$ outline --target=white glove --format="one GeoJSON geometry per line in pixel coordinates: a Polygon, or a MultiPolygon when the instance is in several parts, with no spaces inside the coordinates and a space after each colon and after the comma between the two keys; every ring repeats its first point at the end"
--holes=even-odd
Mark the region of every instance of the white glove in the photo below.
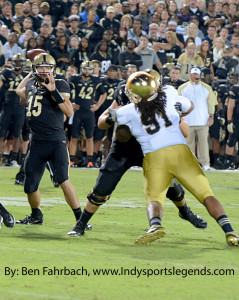
{"type": "Polygon", "coordinates": [[[229,133],[233,133],[234,131],[234,126],[232,121],[228,121],[227,129],[229,133]]]}

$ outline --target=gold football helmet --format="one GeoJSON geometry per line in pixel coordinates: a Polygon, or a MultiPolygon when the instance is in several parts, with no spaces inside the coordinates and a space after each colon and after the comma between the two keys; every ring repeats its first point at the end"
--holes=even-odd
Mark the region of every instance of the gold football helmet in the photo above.
{"type": "Polygon", "coordinates": [[[152,69],[146,69],[142,72],[145,72],[151,75],[154,79],[157,85],[157,90],[161,84],[161,77],[160,75],[156,70],[152,69]]]}
{"type": "Polygon", "coordinates": [[[37,68],[41,66],[42,67],[46,66],[51,68],[51,71],[49,72],[53,73],[53,76],[57,75],[55,71],[56,65],[55,59],[49,54],[47,53],[40,53],[33,59],[32,63],[32,67],[33,77],[37,80],[43,81],[42,80],[42,75],[44,78],[45,73],[43,72],[39,73],[37,69],[37,68]]]}
{"type": "Polygon", "coordinates": [[[13,55],[11,62],[12,60],[12,67],[13,67],[15,71],[19,71],[22,70],[26,63],[26,58],[20,53],[16,53],[18,54],[13,55]]]}
{"type": "Polygon", "coordinates": [[[157,86],[156,82],[153,77],[149,74],[145,72],[135,72],[128,78],[126,86],[126,94],[129,98],[131,102],[136,103],[150,101],[154,100],[157,96],[158,95],[157,90],[157,86]]]}
{"type": "Polygon", "coordinates": [[[92,62],[90,61],[83,61],[80,66],[80,70],[82,74],[83,73],[84,75],[83,69],[90,69],[92,74],[93,72],[94,66],[92,62]]]}

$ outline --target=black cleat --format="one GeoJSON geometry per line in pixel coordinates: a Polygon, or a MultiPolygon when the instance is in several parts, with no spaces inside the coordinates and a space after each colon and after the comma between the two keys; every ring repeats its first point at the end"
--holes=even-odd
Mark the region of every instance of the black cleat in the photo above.
{"type": "Polygon", "coordinates": [[[16,222],[15,223],[15,219],[13,215],[9,212],[8,212],[6,208],[2,206],[0,206],[0,214],[3,220],[3,222],[6,227],[10,227],[10,228],[14,227],[16,222]]]}
{"type": "Polygon", "coordinates": [[[188,207],[186,212],[182,213],[179,212],[179,217],[180,217],[185,220],[189,221],[191,224],[197,228],[203,229],[207,228],[207,223],[204,219],[197,215],[192,212],[189,207],[188,207]]]}
{"type": "Polygon", "coordinates": [[[87,230],[92,230],[92,225],[88,224],[85,226],[86,231],[87,230]]]}
{"type": "Polygon", "coordinates": [[[24,180],[16,179],[14,184],[17,185],[24,185],[24,180]]]}
{"type": "Polygon", "coordinates": [[[83,223],[78,221],[72,231],[68,232],[67,234],[71,236],[80,236],[84,235],[85,228],[86,228],[83,224],[83,223]]]}
{"type": "Polygon", "coordinates": [[[42,225],[43,223],[43,214],[41,217],[37,218],[36,218],[31,215],[30,216],[26,216],[26,217],[17,221],[16,224],[31,225],[42,225]]]}

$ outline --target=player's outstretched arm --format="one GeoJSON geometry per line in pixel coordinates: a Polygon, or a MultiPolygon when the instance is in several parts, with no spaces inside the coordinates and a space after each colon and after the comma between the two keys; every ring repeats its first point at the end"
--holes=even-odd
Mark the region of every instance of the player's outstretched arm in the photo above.
{"type": "Polygon", "coordinates": [[[113,102],[109,108],[102,113],[98,120],[98,127],[101,129],[105,129],[105,130],[111,127],[114,123],[114,122],[110,120],[109,111],[109,109],[115,109],[119,107],[118,103],[115,101],[113,101],[113,102]]]}

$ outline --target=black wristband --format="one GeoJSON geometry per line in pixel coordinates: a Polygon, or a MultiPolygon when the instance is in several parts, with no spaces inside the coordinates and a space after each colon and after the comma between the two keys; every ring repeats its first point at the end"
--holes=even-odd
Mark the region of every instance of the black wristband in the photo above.
{"type": "Polygon", "coordinates": [[[107,117],[105,121],[108,125],[113,125],[114,123],[114,122],[111,116],[110,115],[108,116],[107,117]]]}
{"type": "Polygon", "coordinates": [[[50,92],[53,100],[57,103],[60,104],[60,103],[64,103],[65,101],[63,97],[58,90],[59,89],[55,89],[55,90],[50,92]]]}

